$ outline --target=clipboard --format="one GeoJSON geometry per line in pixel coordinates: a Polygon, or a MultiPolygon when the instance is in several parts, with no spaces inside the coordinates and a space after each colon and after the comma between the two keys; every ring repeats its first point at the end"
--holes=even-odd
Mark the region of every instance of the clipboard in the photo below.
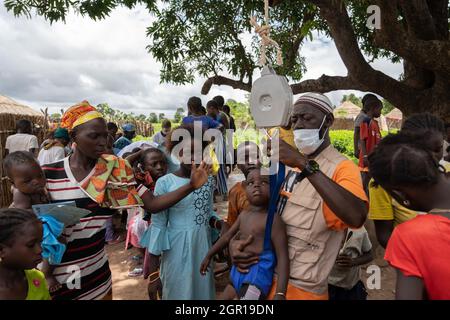
{"type": "Polygon", "coordinates": [[[81,218],[85,217],[92,212],[89,210],[76,207],[75,201],[67,201],[63,202],[46,204],[33,205],[32,208],[35,214],[39,215],[49,215],[53,217],[62,223],[64,223],[65,227],[75,224],[79,222],[81,218]]]}

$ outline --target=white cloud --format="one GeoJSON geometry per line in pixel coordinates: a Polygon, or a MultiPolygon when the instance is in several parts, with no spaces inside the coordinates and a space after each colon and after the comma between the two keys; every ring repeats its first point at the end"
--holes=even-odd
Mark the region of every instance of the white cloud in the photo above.
{"type": "MultiPolygon", "coordinates": [[[[73,14],[68,17],[66,24],[58,23],[51,25],[42,18],[36,16],[29,20],[23,17],[15,18],[12,13],[8,13],[3,5],[0,5],[0,93],[36,108],[49,107],[50,112],[56,112],[86,98],[94,105],[105,102],[126,112],[142,113],[161,112],[171,116],[178,107],[184,107],[189,96],[199,95],[204,79],[197,79],[193,85],[178,86],[160,83],[159,76],[160,65],[146,50],[149,40],[146,36],[146,29],[153,19],[142,6],[132,10],[121,8],[115,10],[107,20],[96,21],[73,14]]],[[[346,69],[340,59],[333,42],[318,39],[304,45],[302,49],[308,68],[305,78],[316,78],[323,74],[334,75],[346,75],[346,69]]],[[[213,86],[208,97],[202,96],[203,103],[217,94],[240,101],[245,100],[246,92],[225,87],[213,86]]],[[[396,78],[401,73],[400,66],[394,66],[386,61],[377,61],[373,65],[396,78]]],[[[338,103],[343,93],[338,91],[329,94],[334,103],[338,103]]]]}

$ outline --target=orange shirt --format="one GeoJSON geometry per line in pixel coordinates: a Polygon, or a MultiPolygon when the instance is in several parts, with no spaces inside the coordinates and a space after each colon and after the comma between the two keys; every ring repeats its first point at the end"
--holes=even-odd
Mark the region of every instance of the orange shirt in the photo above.
{"type": "Polygon", "coordinates": [[[233,225],[240,213],[244,211],[249,205],[245,191],[242,185],[242,182],[238,182],[230,189],[228,199],[229,203],[228,204],[228,214],[227,221],[230,226],[233,225]]]}
{"type": "MultiPolygon", "coordinates": [[[[357,166],[350,160],[344,160],[337,165],[331,179],[345,189],[363,201],[368,205],[369,202],[366,194],[363,188],[360,172],[357,166]]],[[[343,230],[351,226],[346,225],[342,220],[341,221],[323,200],[323,205],[322,209],[325,220],[329,229],[337,231],[343,230]]],[[[289,185],[284,185],[282,191],[280,192],[281,196],[290,197],[291,193],[285,191],[293,187],[289,185]]],[[[301,171],[294,167],[291,171],[301,172],[301,171]]],[[[285,181],[293,180],[289,178],[289,174],[285,181]]]]}
{"type": "Polygon", "coordinates": [[[434,300],[450,300],[450,219],[437,214],[427,214],[425,215],[420,215],[413,219],[403,223],[395,228],[389,241],[384,258],[394,267],[399,270],[406,276],[414,276],[422,279],[429,299],[434,300]]]}
{"type": "MultiPolygon", "coordinates": [[[[368,207],[369,201],[363,187],[360,172],[357,166],[350,160],[344,160],[336,166],[336,168],[331,179],[345,189],[357,197],[365,202],[368,207]]],[[[353,226],[348,226],[343,222],[335,215],[324,201],[323,204],[323,212],[328,228],[334,230],[339,231],[353,226]]]]}
{"type": "MultiPolygon", "coordinates": [[[[381,140],[381,132],[377,121],[369,118],[365,118],[361,124],[360,129],[360,140],[364,141],[366,148],[367,156],[371,153],[375,147],[381,140]]],[[[361,148],[359,158],[359,167],[364,168],[363,159],[363,154],[361,148]]]]}

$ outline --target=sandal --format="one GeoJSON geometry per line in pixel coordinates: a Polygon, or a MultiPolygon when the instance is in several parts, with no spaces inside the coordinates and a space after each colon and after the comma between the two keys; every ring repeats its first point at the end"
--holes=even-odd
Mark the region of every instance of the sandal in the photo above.
{"type": "Polygon", "coordinates": [[[141,267],[136,267],[136,268],[129,272],[128,275],[130,277],[139,277],[143,275],[143,268],[141,267]]]}

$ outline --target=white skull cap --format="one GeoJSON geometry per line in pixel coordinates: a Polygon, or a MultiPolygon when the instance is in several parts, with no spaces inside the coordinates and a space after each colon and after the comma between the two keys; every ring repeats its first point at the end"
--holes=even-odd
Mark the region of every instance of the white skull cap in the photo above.
{"type": "Polygon", "coordinates": [[[294,105],[304,104],[313,106],[321,110],[326,114],[333,114],[333,109],[334,111],[335,107],[331,102],[329,98],[323,94],[314,92],[310,92],[312,93],[307,93],[298,98],[294,105]]]}

